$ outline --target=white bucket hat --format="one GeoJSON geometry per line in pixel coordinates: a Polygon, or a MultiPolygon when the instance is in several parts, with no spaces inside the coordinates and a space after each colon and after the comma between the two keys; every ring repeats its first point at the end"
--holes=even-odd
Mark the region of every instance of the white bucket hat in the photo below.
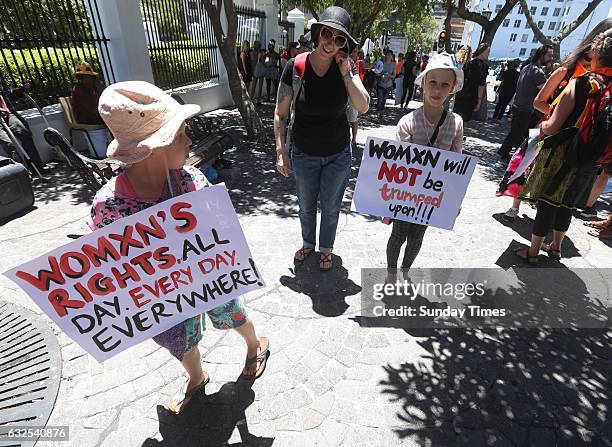
{"type": "Polygon", "coordinates": [[[109,145],[107,151],[108,158],[127,164],[132,164],[143,160],[149,156],[154,149],[165,147],[171,144],[186,119],[199,113],[200,105],[190,104],[182,105],[162,90],[148,82],[140,81],[126,81],[113,84],[107,87],[100,96],[98,109],[101,116],[115,138],[109,145]]]}
{"type": "Polygon", "coordinates": [[[459,68],[454,55],[444,52],[441,53],[436,54],[430,59],[426,67],[415,80],[415,84],[422,87],[422,81],[428,72],[435,69],[449,69],[455,72],[456,79],[455,86],[451,93],[453,94],[463,89],[464,75],[463,70],[459,68]]]}

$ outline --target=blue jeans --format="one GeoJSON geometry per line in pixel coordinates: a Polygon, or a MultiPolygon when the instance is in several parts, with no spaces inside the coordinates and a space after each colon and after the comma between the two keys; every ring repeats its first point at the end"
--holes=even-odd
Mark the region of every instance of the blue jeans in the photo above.
{"type": "Polygon", "coordinates": [[[319,250],[324,253],[329,253],[333,249],[342,201],[351,172],[351,151],[350,144],[339,153],[329,156],[314,156],[303,153],[294,144],[291,157],[293,169],[295,173],[298,200],[299,204],[299,214],[304,248],[314,248],[316,240],[317,208],[317,201],[320,200],[321,214],[321,219],[319,237],[319,250]]]}
{"type": "Polygon", "coordinates": [[[391,90],[391,86],[386,88],[379,85],[378,87],[377,94],[378,98],[377,99],[377,109],[379,112],[383,110],[384,110],[385,104],[388,96],[391,90]]]}

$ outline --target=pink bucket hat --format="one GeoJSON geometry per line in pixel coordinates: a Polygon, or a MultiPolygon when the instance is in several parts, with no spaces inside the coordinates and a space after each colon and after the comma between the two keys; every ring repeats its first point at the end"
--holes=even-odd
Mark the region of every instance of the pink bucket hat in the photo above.
{"type": "Polygon", "coordinates": [[[115,138],[109,145],[107,151],[108,158],[127,164],[132,164],[143,160],[149,156],[154,149],[170,145],[186,119],[199,113],[200,105],[190,104],[182,105],[156,86],[144,81],[126,81],[113,84],[107,87],[100,96],[98,109],[101,116],[115,138]]]}

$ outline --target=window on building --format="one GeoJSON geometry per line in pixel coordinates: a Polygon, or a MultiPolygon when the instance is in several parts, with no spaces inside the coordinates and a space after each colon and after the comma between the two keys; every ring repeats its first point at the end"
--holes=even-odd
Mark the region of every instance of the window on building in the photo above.
{"type": "Polygon", "coordinates": [[[517,37],[517,34],[516,33],[512,33],[510,37],[510,41],[513,42],[515,42],[517,37]]]}
{"type": "Polygon", "coordinates": [[[556,30],[558,31],[561,27],[561,22],[557,22],[556,30]]]}
{"type": "Polygon", "coordinates": [[[514,28],[519,28],[521,24],[521,20],[515,20],[514,24],[514,28]]]}
{"type": "Polygon", "coordinates": [[[529,38],[528,34],[523,34],[521,40],[521,42],[527,42],[528,40],[528,36],[529,38]]]}
{"type": "Polygon", "coordinates": [[[530,13],[533,15],[535,15],[537,10],[537,7],[530,7],[530,13]]]}
{"type": "Polygon", "coordinates": [[[548,29],[549,30],[554,31],[556,26],[556,23],[554,22],[550,22],[548,29]]]}
{"type": "Polygon", "coordinates": [[[519,15],[524,13],[523,12],[522,6],[519,6],[518,13],[519,15]]]}
{"type": "Polygon", "coordinates": [[[544,21],[538,21],[538,28],[541,29],[544,27],[544,21]]]}
{"type": "Polygon", "coordinates": [[[536,48],[532,48],[534,49],[531,49],[529,57],[532,57],[535,53],[537,49],[536,48]]]}
{"type": "Polygon", "coordinates": [[[529,22],[526,20],[525,25],[525,29],[531,28],[530,27],[529,22]]]}
{"type": "Polygon", "coordinates": [[[553,16],[557,17],[560,16],[561,10],[561,8],[555,8],[553,12],[553,16]]]}
{"type": "Polygon", "coordinates": [[[502,9],[502,5],[501,4],[497,4],[495,8],[495,14],[500,13],[498,12],[502,9]]]}
{"type": "Polygon", "coordinates": [[[543,7],[541,11],[541,15],[543,16],[547,16],[549,8],[547,7],[543,7]]]}
{"type": "Polygon", "coordinates": [[[534,35],[532,41],[532,43],[537,43],[539,42],[537,36],[534,35]]]}
{"type": "Polygon", "coordinates": [[[526,53],[526,48],[521,48],[519,54],[519,56],[524,56],[526,53]]]}
{"type": "Polygon", "coordinates": [[[511,20],[507,19],[504,19],[502,26],[503,27],[508,27],[509,25],[509,21],[511,20]]]}

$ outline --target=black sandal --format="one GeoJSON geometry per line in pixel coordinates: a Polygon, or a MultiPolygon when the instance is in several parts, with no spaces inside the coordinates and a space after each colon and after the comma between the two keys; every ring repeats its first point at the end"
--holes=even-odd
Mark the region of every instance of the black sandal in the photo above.
{"type": "Polygon", "coordinates": [[[561,251],[558,249],[553,248],[549,245],[545,247],[543,247],[543,250],[547,253],[548,257],[556,261],[560,261],[561,259],[561,251]]]}
{"type": "Polygon", "coordinates": [[[264,349],[262,349],[260,353],[255,356],[246,358],[244,369],[254,364],[259,364],[259,368],[254,375],[247,375],[243,372],[242,376],[250,380],[255,380],[259,378],[264,373],[267,364],[267,360],[270,356],[269,345],[269,340],[264,337],[260,337],[260,344],[262,339],[266,339],[266,344],[264,349]]]}
{"type": "Polygon", "coordinates": [[[176,414],[180,414],[188,405],[191,401],[189,400],[195,393],[204,388],[205,393],[205,387],[210,381],[210,376],[206,373],[206,378],[199,384],[187,392],[185,390],[190,379],[187,379],[185,383],[179,389],[171,398],[171,402],[175,395],[176,397],[176,404],[174,408],[169,408],[172,406],[168,404],[168,409],[171,413],[176,414]],[[175,409],[181,407],[177,410],[175,409]],[[184,402],[188,400],[188,402],[184,402]]]}
{"type": "Polygon", "coordinates": [[[524,247],[514,250],[514,254],[522,260],[529,265],[534,266],[538,265],[539,259],[537,255],[533,256],[529,255],[529,248],[527,247],[524,247]],[[523,251],[524,255],[519,254],[523,251]]]}

